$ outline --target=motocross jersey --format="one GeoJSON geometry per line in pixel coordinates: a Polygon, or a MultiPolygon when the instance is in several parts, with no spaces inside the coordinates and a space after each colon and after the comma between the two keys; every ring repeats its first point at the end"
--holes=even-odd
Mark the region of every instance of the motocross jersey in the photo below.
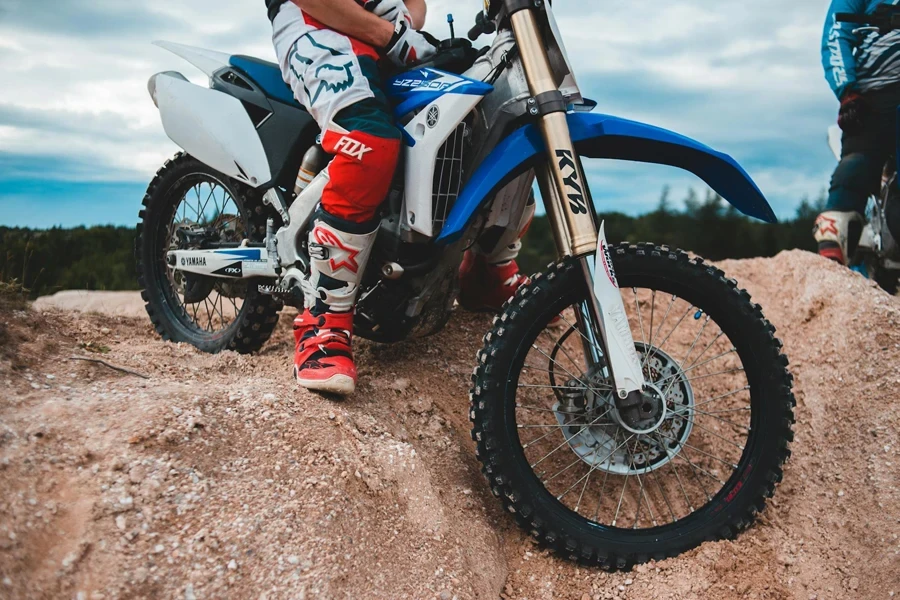
{"type": "Polygon", "coordinates": [[[839,100],[849,90],[864,92],[882,88],[900,81],[900,31],[892,31],[882,35],[879,31],[856,24],[838,22],[836,18],[837,13],[872,14],[882,5],[893,6],[900,5],[900,0],[832,0],[824,30],[822,45],[823,64],[826,78],[839,100]]]}

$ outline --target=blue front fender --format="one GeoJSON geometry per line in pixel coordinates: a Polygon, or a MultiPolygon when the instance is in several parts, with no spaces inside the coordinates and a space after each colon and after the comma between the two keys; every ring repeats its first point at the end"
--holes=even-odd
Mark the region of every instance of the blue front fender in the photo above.
{"type": "MultiPolygon", "coordinates": [[[[569,113],[567,117],[572,139],[579,154],[584,157],[624,160],[669,165],[692,172],[745,215],[772,223],[777,221],[773,210],[755,183],[734,159],[687,137],[656,127],[607,115],[579,113],[569,113]]],[[[544,143],[538,128],[530,124],[515,131],[495,148],[473,175],[458,198],[437,241],[450,243],[459,239],[481,207],[505,185],[546,158],[544,143]]]]}

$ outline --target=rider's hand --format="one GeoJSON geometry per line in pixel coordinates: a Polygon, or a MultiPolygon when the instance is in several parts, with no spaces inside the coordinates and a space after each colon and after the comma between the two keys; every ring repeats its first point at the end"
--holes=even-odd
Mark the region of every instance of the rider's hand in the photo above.
{"type": "Polygon", "coordinates": [[[411,21],[410,13],[403,0],[366,0],[363,6],[366,10],[381,18],[386,20],[395,24],[400,16],[404,16],[411,21]]]}
{"type": "Polygon", "coordinates": [[[855,92],[849,92],[841,99],[841,104],[838,121],[839,125],[844,132],[851,133],[859,129],[863,122],[867,113],[867,104],[863,96],[855,92]]]}
{"type": "Polygon", "coordinates": [[[436,53],[437,45],[428,37],[415,30],[407,18],[402,17],[397,20],[393,37],[384,50],[387,57],[397,66],[406,66],[429,59],[436,53]]]}

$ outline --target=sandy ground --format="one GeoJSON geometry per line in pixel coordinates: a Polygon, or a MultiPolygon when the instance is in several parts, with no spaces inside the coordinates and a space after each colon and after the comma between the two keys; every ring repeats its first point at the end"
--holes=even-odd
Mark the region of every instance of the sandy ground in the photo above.
{"type": "Polygon", "coordinates": [[[71,295],[37,303],[43,310],[0,315],[0,598],[329,598],[702,599],[761,599],[890,598],[900,594],[900,368],[900,304],[858,276],[802,252],[787,252],[773,259],[727,262],[721,266],[748,288],[778,328],[796,378],[797,437],[783,483],[757,524],[734,541],[708,543],[682,556],[620,574],[582,568],[553,557],[523,534],[490,494],[475,461],[467,417],[469,376],[488,318],[459,313],[441,336],[391,347],[360,343],[361,388],[353,398],[338,404],[295,388],[289,377],[289,315],[259,356],[202,355],[190,347],[159,342],[145,317],[125,317],[140,307],[134,296],[97,297],[98,304],[78,304],[71,295]],[[144,379],[70,357],[100,358],[150,377],[144,379]],[[72,310],[112,307],[113,315],[72,310]]]}

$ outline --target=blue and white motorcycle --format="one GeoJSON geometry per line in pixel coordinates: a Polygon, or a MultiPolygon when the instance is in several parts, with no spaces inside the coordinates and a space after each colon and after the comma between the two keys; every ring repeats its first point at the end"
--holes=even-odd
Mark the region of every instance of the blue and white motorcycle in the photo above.
{"type": "MultiPolygon", "coordinates": [[[[666,164],[693,172],[746,215],[774,222],[774,213],[752,180],[733,159],[688,138],[655,127],[593,112],[594,104],[582,97],[550,5],[542,0],[490,0],[468,36],[497,33],[490,46],[477,51],[467,39],[447,39],[434,59],[406,73],[389,75],[387,88],[405,136],[404,156],[383,211],[380,232],[366,272],[355,317],[355,333],[378,342],[395,342],[440,331],[453,312],[463,252],[473,244],[511,244],[537,181],[558,251],[558,260],[519,290],[487,333],[472,376],[471,417],[477,452],[491,489],[524,529],[565,557],[614,569],[677,554],[708,540],[734,535],[752,522],[780,480],[792,433],[792,380],[774,330],[746,292],[716,268],[675,249],[651,244],[608,244],[581,165],[586,157],[666,164]]],[[[269,338],[284,303],[298,305],[310,294],[306,228],[330,175],[313,120],[294,100],[276,64],[161,42],[209,75],[209,88],[194,85],[176,71],[154,75],[148,85],[168,136],[185,150],[159,170],[144,200],[136,252],[141,285],[150,318],[163,339],[190,343],[205,351],[256,352],[269,338]]]]}

